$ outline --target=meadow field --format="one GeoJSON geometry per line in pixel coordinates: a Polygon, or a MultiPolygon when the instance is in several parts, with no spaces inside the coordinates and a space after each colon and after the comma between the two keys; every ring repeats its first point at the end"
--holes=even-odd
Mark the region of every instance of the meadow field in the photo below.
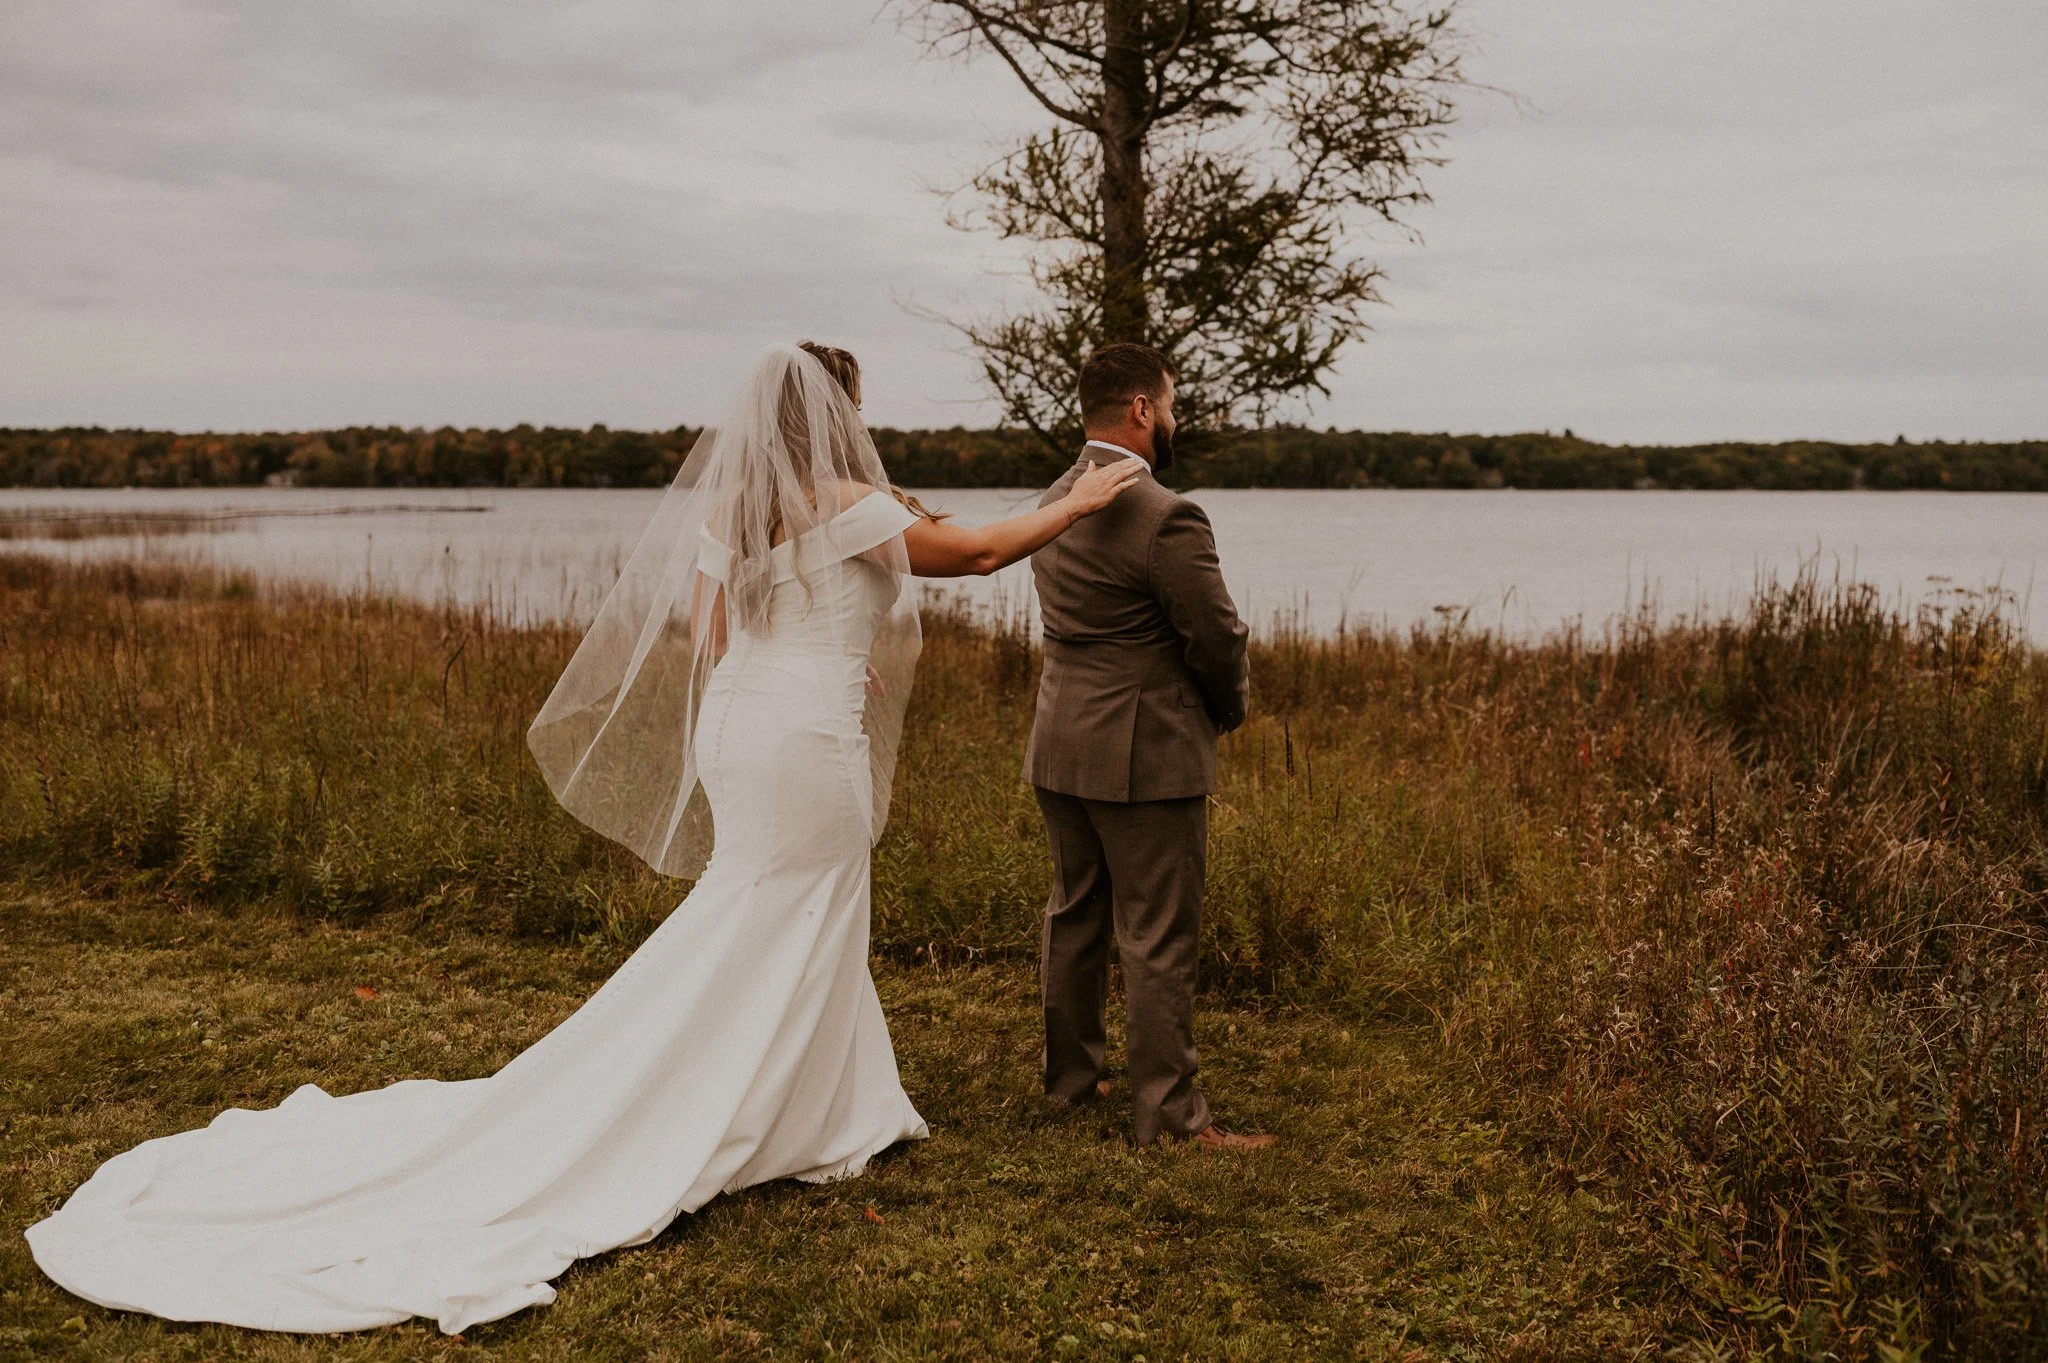
{"type": "Polygon", "coordinates": [[[445,1340],[418,1326],[332,1339],[273,1337],[138,1319],[85,1306],[39,1277],[18,1234],[118,1149],[317,1082],[333,1090],[488,1073],[561,1018],[653,928],[680,892],[558,811],[524,753],[523,732],[577,638],[565,627],[509,629],[479,612],[275,588],[203,572],[0,557],[0,1358],[644,1357],[1609,1359],[1646,1358],[2030,1359],[2048,1355],[2048,660],[2023,645],[1998,600],[1959,594],[1903,618],[1866,589],[1803,580],[1763,591],[1739,618],[1659,625],[1648,618],[1525,644],[1451,623],[1409,632],[1271,633],[1254,644],[1254,719],[1222,745],[1200,1012],[1206,1084],[1225,1118],[1284,1136],[1276,1150],[1234,1160],[1126,1145],[1116,1110],[1056,1116],[1035,1102],[1032,962],[1047,873],[1035,807],[1018,774],[1037,657],[1025,633],[933,612],[889,829],[875,857],[875,968],[910,1088],[935,1134],[835,1188],[768,1188],[721,1200],[647,1245],[572,1268],[558,1304],[445,1340]]]}

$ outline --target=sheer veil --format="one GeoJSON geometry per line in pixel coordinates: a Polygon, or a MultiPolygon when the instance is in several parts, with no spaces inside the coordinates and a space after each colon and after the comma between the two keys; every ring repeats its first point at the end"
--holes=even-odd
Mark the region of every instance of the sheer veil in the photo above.
{"type": "Polygon", "coordinates": [[[729,637],[771,633],[770,594],[790,566],[808,601],[833,573],[880,573],[888,606],[868,656],[877,680],[868,690],[863,726],[869,740],[876,838],[886,822],[896,755],[920,640],[915,593],[904,590],[909,567],[900,532],[907,514],[844,516],[859,500],[892,494],[871,438],[851,400],[816,358],[793,346],[776,346],[754,367],[723,425],[700,436],[528,734],[529,746],[559,802],[586,825],[626,846],[660,873],[687,878],[700,874],[712,851],[714,829],[694,761],[695,724],[709,677],[729,637]]]}

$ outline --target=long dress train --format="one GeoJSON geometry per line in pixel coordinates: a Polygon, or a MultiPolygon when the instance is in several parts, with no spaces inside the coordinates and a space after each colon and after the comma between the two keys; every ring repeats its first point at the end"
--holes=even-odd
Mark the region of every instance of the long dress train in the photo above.
{"type": "MultiPolygon", "coordinates": [[[[149,1141],[105,1163],[57,1213],[27,1231],[37,1264],[70,1291],[106,1306],[266,1329],[338,1332],[431,1316],[449,1333],[555,1298],[550,1281],[576,1259],[644,1241],[717,1195],[781,1177],[820,1181],[858,1173],[879,1150],[928,1133],[904,1092],[869,968],[870,767],[861,721],[867,647],[897,588],[887,572],[845,571],[798,583],[790,545],[781,546],[768,631],[737,634],[707,687],[696,734],[697,761],[719,836],[704,876],[655,933],[576,1013],[493,1076],[457,1082],[414,1080],[338,1098],[308,1083],[271,1110],[229,1109],[204,1128],[149,1141]]],[[[870,526],[855,546],[900,531],[909,514],[879,496],[845,514],[870,526]]]]}

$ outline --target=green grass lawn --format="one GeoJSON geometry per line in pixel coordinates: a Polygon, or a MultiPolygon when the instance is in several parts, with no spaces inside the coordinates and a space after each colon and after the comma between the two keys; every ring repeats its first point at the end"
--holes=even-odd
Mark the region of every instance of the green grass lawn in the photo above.
{"type": "Polygon", "coordinates": [[[1206,1006],[1199,1015],[1207,1089],[1228,1120],[1283,1135],[1276,1150],[1224,1157],[1182,1147],[1137,1151],[1126,1142],[1123,1094],[1101,1109],[1055,1114],[1035,1095],[1036,1021],[1031,973],[1015,963],[945,970],[881,963],[877,975],[909,1091],[933,1127],[932,1140],[893,1150],[860,1179],[825,1187],[781,1183],[722,1198],[646,1245],[578,1264],[559,1280],[560,1300],[448,1340],[424,1322],[348,1336],[300,1337],[167,1322],[93,1307],[59,1290],[36,1271],[20,1230],[55,1207],[104,1159],[142,1140],[202,1124],[228,1105],[271,1106],[303,1082],[346,1093],[406,1077],[459,1078],[489,1073],[568,1014],[617,962],[572,946],[315,924],[265,912],[168,911],[148,895],[0,889],[0,1359],[485,1358],[519,1359],[768,1358],[1524,1359],[1641,1357],[1653,1351],[1663,1324],[1613,1203],[1532,1170],[1460,1085],[1461,1068],[1414,1031],[1336,1027],[1316,1014],[1206,1006]]]}

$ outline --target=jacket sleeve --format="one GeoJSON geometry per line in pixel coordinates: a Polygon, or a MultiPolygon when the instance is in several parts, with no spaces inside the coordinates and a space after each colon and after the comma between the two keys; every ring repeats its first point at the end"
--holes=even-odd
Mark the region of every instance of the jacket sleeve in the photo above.
{"type": "Polygon", "coordinates": [[[1183,657],[1198,681],[1206,711],[1222,732],[1242,725],[1248,709],[1247,625],[1240,619],[1224,582],[1210,522],[1198,505],[1179,498],[1161,522],[1152,542],[1149,567],[1152,589],[1184,642],[1183,657]]]}

